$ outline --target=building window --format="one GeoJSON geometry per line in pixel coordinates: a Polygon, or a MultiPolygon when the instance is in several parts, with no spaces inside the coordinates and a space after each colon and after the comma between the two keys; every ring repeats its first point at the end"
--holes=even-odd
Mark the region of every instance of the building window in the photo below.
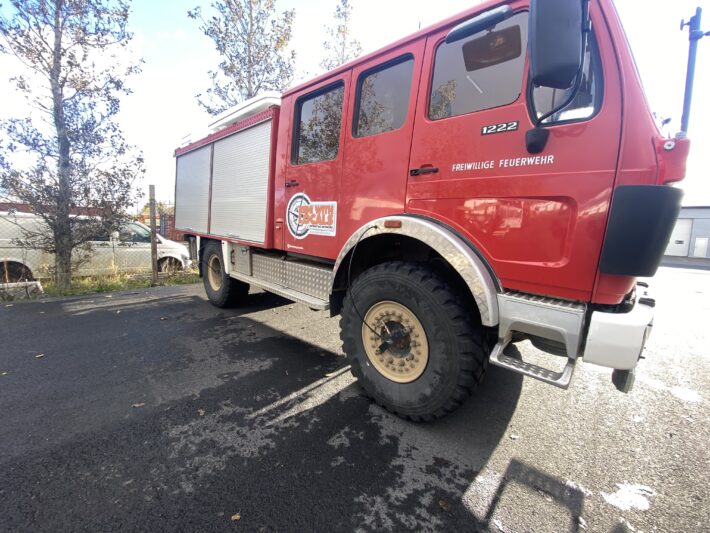
{"type": "Polygon", "coordinates": [[[379,67],[374,71],[367,72],[360,76],[357,89],[357,105],[353,133],[354,137],[365,137],[399,129],[404,123],[408,115],[411,83],[414,61],[412,56],[397,59],[394,64],[390,63],[379,67]]]}
{"type": "MultiPolygon", "coordinates": [[[[587,120],[593,117],[601,107],[603,81],[602,80],[601,62],[596,41],[592,34],[585,54],[579,91],[570,104],[542,121],[547,124],[587,120]]],[[[533,86],[532,95],[533,117],[538,119],[564,103],[568,98],[572,89],[562,90],[533,86]]]]}
{"type": "Polygon", "coordinates": [[[436,51],[429,107],[429,119],[436,120],[456,116],[510,104],[517,100],[521,91],[527,43],[528,12],[522,12],[500,23],[491,29],[482,31],[468,38],[453,42],[440,44],[436,51]]]}
{"type": "Polygon", "coordinates": [[[337,157],[339,147],[344,86],[341,82],[335,85],[299,100],[296,107],[295,142],[292,152],[292,163],[297,164],[304,164],[332,160],[337,157]]]}

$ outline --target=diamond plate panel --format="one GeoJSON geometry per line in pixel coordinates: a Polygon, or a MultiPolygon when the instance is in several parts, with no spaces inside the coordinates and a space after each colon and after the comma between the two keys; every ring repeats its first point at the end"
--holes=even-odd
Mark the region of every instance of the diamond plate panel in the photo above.
{"type": "Polygon", "coordinates": [[[283,272],[280,264],[283,260],[277,257],[272,257],[260,254],[252,254],[252,275],[253,277],[281,285],[284,285],[284,281],[283,272]]]}
{"type": "Polygon", "coordinates": [[[252,277],[274,283],[304,294],[328,301],[333,278],[333,271],[328,267],[286,260],[280,257],[271,256],[260,254],[252,254],[252,277]]]}

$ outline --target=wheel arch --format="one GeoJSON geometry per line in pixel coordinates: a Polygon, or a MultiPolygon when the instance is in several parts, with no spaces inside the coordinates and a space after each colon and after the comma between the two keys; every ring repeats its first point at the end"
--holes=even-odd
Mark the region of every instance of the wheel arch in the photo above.
{"type": "Polygon", "coordinates": [[[176,261],[181,264],[184,269],[186,263],[182,259],[178,254],[170,251],[169,252],[165,252],[161,255],[159,255],[158,260],[158,265],[171,259],[176,261]]]}
{"type": "Polygon", "coordinates": [[[477,306],[483,326],[496,326],[499,322],[497,295],[500,290],[500,284],[492,270],[478,250],[460,236],[453,229],[438,222],[424,217],[407,215],[397,215],[374,220],[358,229],[346,242],[340,252],[334,266],[333,284],[331,290],[331,308],[333,313],[339,312],[342,300],[340,296],[348,286],[348,273],[352,261],[352,280],[364,270],[382,262],[399,259],[421,261],[442,261],[441,265],[454,282],[459,283],[462,289],[467,291],[477,306]]]}
{"type": "Polygon", "coordinates": [[[0,283],[4,283],[4,278],[3,280],[6,264],[8,268],[18,267],[27,271],[31,280],[36,280],[35,273],[31,267],[25,262],[19,259],[13,258],[2,258],[0,261],[0,283]]]}

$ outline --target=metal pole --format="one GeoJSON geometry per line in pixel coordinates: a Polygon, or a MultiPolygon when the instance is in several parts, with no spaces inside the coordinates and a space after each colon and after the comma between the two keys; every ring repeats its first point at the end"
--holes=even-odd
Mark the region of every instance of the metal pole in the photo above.
{"type": "Polygon", "coordinates": [[[157,248],[156,225],[156,212],[155,189],[154,185],[149,185],[150,211],[151,244],[152,281],[154,286],[158,284],[157,248]]]}
{"type": "Polygon", "coordinates": [[[685,26],[689,26],[689,51],[685,91],[682,120],[681,121],[681,128],[680,137],[686,137],[688,131],[694,80],[698,41],[705,35],[701,29],[702,8],[698,7],[695,14],[687,23],[683,21],[681,24],[681,31],[685,26]]]}

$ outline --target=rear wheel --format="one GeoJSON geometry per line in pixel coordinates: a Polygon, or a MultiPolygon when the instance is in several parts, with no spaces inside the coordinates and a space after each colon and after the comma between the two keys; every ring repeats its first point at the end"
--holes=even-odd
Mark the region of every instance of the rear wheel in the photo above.
{"type": "Polygon", "coordinates": [[[488,359],[484,345],[483,328],[461,302],[447,282],[438,274],[426,266],[415,263],[391,262],[372,267],[356,279],[346,297],[341,314],[341,335],[344,350],[350,360],[352,372],[365,390],[377,403],[400,416],[414,420],[430,420],[444,416],[462,404],[480,382],[486,369],[488,359]]]}
{"type": "Polygon", "coordinates": [[[209,300],[214,305],[218,307],[228,307],[240,304],[247,296],[249,289],[249,285],[238,280],[231,278],[227,273],[223,265],[222,250],[220,245],[216,243],[209,243],[205,249],[203,255],[202,271],[204,287],[209,300]]]}

